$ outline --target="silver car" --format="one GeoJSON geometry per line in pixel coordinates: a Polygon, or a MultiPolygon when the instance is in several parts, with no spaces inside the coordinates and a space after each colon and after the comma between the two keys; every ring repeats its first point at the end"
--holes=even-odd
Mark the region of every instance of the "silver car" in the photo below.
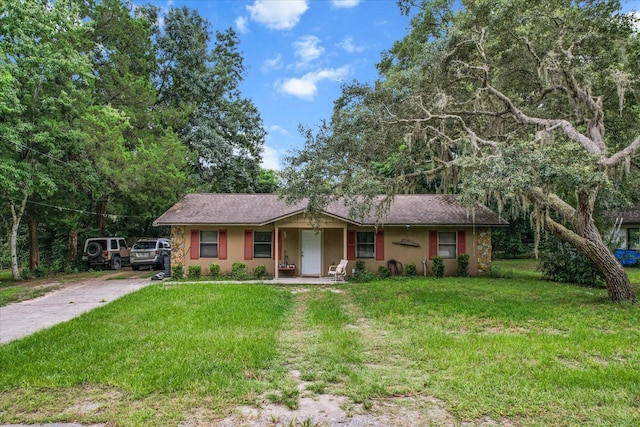
{"type": "Polygon", "coordinates": [[[131,250],[130,263],[133,270],[138,270],[145,267],[162,269],[169,265],[171,253],[171,245],[170,240],[163,238],[145,238],[137,241],[133,246],[131,250]]]}

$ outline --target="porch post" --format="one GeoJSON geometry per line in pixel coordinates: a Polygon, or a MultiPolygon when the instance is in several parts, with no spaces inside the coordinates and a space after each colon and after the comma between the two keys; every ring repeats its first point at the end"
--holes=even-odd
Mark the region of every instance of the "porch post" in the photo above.
{"type": "Polygon", "coordinates": [[[347,259],[347,243],[348,235],[347,224],[345,223],[343,227],[343,252],[342,259],[347,259]]]}
{"type": "Polygon", "coordinates": [[[279,228],[276,224],[275,228],[274,243],[274,257],[273,257],[275,262],[274,267],[274,278],[277,280],[279,276],[279,267],[278,269],[279,261],[278,257],[279,251],[279,228]]]}

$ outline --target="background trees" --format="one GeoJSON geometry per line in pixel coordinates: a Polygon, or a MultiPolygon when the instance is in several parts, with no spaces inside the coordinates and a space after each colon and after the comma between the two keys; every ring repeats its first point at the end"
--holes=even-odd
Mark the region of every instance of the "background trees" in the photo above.
{"type": "Polygon", "coordinates": [[[500,2],[468,1],[457,11],[448,1],[401,1],[404,11],[418,7],[409,35],[385,53],[379,67],[381,77],[373,87],[355,84],[345,88],[330,123],[315,135],[307,132],[307,147],[289,158],[285,176],[289,183],[309,182],[304,189],[317,195],[385,192],[389,194],[414,190],[417,179],[435,179],[441,191],[459,190],[462,200],[495,201],[500,209],[508,205],[514,215],[531,211],[538,232],[545,230],[572,245],[594,262],[604,276],[611,300],[636,300],[628,278],[602,240],[595,223],[595,211],[622,201],[625,196],[617,189],[632,172],[633,158],[640,144],[637,70],[640,50],[631,17],[622,15],[617,1],[553,2],[512,0],[500,2]]]}
{"type": "Polygon", "coordinates": [[[150,223],[188,190],[250,192],[268,188],[272,183],[259,167],[264,135],[260,116],[250,100],[242,97],[238,87],[245,71],[234,31],[217,32],[211,49],[209,24],[195,12],[185,8],[169,10],[160,29],[158,10],[151,7],[133,9],[133,4],[119,0],[60,1],[32,0],[16,1],[0,0],[0,113],[0,193],[4,202],[0,207],[3,235],[9,236],[13,276],[19,278],[18,258],[29,249],[31,270],[40,269],[40,247],[50,268],[63,269],[75,266],[78,247],[87,236],[118,233],[133,237],[159,233],[150,223]],[[22,225],[27,218],[30,232],[22,225]]]}
{"type": "Polygon", "coordinates": [[[165,112],[164,123],[176,130],[189,151],[190,185],[192,190],[215,192],[255,192],[260,170],[261,153],[264,142],[265,133],[259,113],[249,98],[243,98],[238,87],[245,73],[242,57],[238,51],[239,40],[232,28],[222,31],[216,31],[213,49],[209,48],[210,41],[209,23],[193,11],[186,8],[173,8],[166,15],[163,30],[156,33],[158,62],[154,83],[158,94],[158,107],[165,112]]]}

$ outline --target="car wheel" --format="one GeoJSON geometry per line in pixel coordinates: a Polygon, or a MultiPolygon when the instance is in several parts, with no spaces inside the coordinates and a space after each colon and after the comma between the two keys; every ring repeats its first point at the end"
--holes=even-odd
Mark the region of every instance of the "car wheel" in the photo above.
{"type": "Polygon", "coordinates": [[[86,252],[89,257],[94,258],[100,255],[102,251],[102,248],[99,242],[90,242],[87,246],[86,252]]]}
{"type": "Polygon", "coordinates": [[[115,256],[112,260],[111,265],[112,269],[117,270],[119,270],[122,266],[122,262],[119,256],[115,256]]]}

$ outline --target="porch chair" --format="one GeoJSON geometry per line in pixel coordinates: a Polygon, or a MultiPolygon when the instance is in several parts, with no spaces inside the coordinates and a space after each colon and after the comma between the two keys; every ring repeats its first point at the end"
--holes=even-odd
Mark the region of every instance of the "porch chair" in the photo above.
{"type": "Polygon", "coordinates": [[[334,277],[334,281],[336,281],[336,282],[340,279],[345,280],[347,272],[347,268],[348,260],[344,259],[342,259],[338,265],[331,265],[329,268],[328,275],[334,277]]]}

